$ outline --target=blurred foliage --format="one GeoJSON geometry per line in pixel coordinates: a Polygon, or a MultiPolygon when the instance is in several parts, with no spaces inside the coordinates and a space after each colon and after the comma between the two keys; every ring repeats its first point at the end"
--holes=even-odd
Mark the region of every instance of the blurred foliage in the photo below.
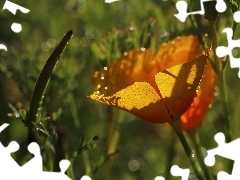
{"type": "MultiPolygon", "coordinates": [[[[131,0],[124,0],[106,5],[103,0],[55,0],[43,1],[19,0],[14,2],[31,10],[27,15],[18,11],[15,16],[6,10],[0,12],[0,43],[7,45],[8,51],[0,51],[0,123],[6,122],[11,124],[0,136],[1,141],[5,146],[14,139],[21,145],[21,149],[12,156],[21,164],[25,163],[31,156],[27,152],[27,129],[18,116],[23,116],[29,105],[30,97],[39,73],[48,58],[65,33],[71,28],[75,34],[65,50],[52,75],[45,94],[41,112],[43,123],[39,128],[42,133],[49,129],[53,129],[51,137],[58,135],[59,139],[55,141],[55,149],[64,150],[60,156],[71,159],[74,155],[73,171],[76,179],[95,170],[92,176],[95,179],[126,179],[130,180],[141,179],[153,179],[159,175],[175,179],[179,179],[168,175],[171,165],[176,164],[185,169],[190,166],[182,147],[167,124],[158,125],[140,120],[125,112],[124,120],[120,125],[119,142],[117,146],[118,151],[110,156],[107,152],[109,142],[114,131],[114,119],[117,119],[121,111],[91,100],[87,96],[93,92],[92,77],[94,71],[106,65],[111,61],[121,56],[125,51],[143,47],[155,50],[160,44],[176,36],[185,34],[210,33],[208,22],[202,16],[196,15],[194,19],[198,27],[194,27],[188,19],[185,24],[179,21],[172,15],[177,13],[175,6],[176,1],[143,0],[139,1],[131,0]],[[10,27],[13,22],[21,23],[23,28],[22,32],[18,34],[12,32],[10,27]],[[47,120],[52,116],[52,122],[47,120]]],[[[216,98],[205,119],[203,126],[199,128],[201,143],[204,148],[209,149],[217,146],[212,136],[223,129],[222,111],[216,86],[216,98]]],[[[226,74],[232,135],[234,139],[240,136],[239,111],[240,100],[238,96],[240,85],[237,75],[237,69],[231,69],[228,62],[225,74],[226,74]]],[[[45,135],[45,147],[41,147],[44,160],[44,170],[51,170],[53,166],[53,141],[47,141],[48,135],[45,135]]],[[[231,26],[230,10],[220,15],[217,25],[219,36],[219,43],[227,45],[226,36],[220,32],[224,27],[231,26]]],[[[215,173],[224,168],[225,159],[217,158],[218,163],[211,170],[215,173]]],[[[211,36],[209,36],[209,44],[211,41],[211,36]]]]}

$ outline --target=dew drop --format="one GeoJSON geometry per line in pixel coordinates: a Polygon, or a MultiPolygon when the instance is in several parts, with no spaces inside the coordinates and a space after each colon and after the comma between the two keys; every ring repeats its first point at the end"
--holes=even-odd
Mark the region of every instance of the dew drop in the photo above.
{"type": "Polygon", "coordinates": [[[100,95],[100,91],[95,91],[93,94],[96,96],[100,95]]]}
{"type": "Polygon", "coordinates": [[[101,88],[101,85],[99,83],[96,87],[97,89],[101,88]]]}
{"type": "Polygon", "coordinates": [[[12,113],[7,113],[8,118],[9,117],[12,117],[12,113]]]}
{"type": "Polygon", "coordinates": [[[161,29],[159,32],[159,36],[162,37],[169,35],[168,34],[168,33],[165,29],[161,29]]]}

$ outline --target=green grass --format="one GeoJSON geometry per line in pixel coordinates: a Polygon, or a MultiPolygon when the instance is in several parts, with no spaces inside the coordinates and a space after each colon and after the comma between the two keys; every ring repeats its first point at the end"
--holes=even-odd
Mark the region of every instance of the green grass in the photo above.
{"type": "MultiPolygon", "coordinates": [[[[162,43],[178,35],[201,33],[210,33],[210,26],[202,24],[203,17],[195,15],[194,20],[198,26],[196,30],[188,19],[185,24],[180,22],[172,15],[177,13],[175,6],[175,1],[124,0],[110,4],[106,4],[100,0],[83,0],[41,1],[21,0],[16,3],[31,10],[27,15],[18,11],[15,16],[6,10],[0,12],[0,42],[8,46],[8,52],[0,50],[0,123],[6,122],[11,124],[0,136],[1,142],[6,146],[10,141],[16,140],[22,148],[12,156],[22,165],[31,157],[27,150],[28,129],[17,115],[20,108],[29,111],[31,95],[39,74],[47,60],[66,32],[72,28],[74,35],[67,46],[53,72],[45,93],[37,123],[35,127],[40,129],[37,133],[44,160],[44,170],[58,170],[53,161],[58,162],[59,158],[66,158],[71,159],[74,153],[74,162],[68,173],[74,173],[75,179],[78,179],[87,173],[95,179],[126,179],[130,180],[143,179],[153,179],[157,176],[165,176],[169,180],[180,179],[169,175],[169,166],[176,164],[183,168],[189,168],[190,164],[179,141],[173,133],[170,127],[164,124],[158,125],[144,121],[130,114],[94,101],[87,97],[93,92],[92,77],[95,71],[106,65],[111,61],[121,56],[123,52],[141,47],[148,47],[154,50],[162,43]],[[116,152],[107,153],[107,149],[112,133],[117,131],[118,140],[116,152]],[[12,22],[22,23],[23,31],[18,34],[11,32],[10,27],[12,22]],[[124,114],[123,122],[114,125],[120,115],[124,114]],[[169,32],[169,36],[161,37],[163,31],[169,32]],[[13,114],[13,106],[17,111],[13,114]],[[56,153],[52,154],[55,147],[56,153]],[[50,121],[48,117],[54,117],[50,121]],[[133,31],[129,30],[132,25],[133,31]],[[57,139],[55,131],[59,138],[57,139]]],[[[232,139],[239,138],[239,110],[240,100],[238,95],[240,86],[237,74],[238,70],[230,68],[228,62],[225,70],[229,116],[232,139]]],[[[213,135],[224,130],[223,123],[223,116],[220,97],[217,96],[204,121],[203,126],[199,128],[200,139],[202,146],[208,149],[216,147],[213,135]]],[[[228,11],[219,17],[217,28],[219,43],[227,45],[225,34],[221,33],[221,29],[232,24],[226,19],[232,13],[228,11]]],[[[219,158],[216,165],[211,170],[215,174],[223,168],[227,171],[228,167],[224,167],[226,160],[219,158]]]]}

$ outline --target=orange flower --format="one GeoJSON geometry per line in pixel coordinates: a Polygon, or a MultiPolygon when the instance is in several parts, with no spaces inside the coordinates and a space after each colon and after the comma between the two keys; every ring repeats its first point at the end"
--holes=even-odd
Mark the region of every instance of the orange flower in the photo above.
{"type": "Polygon", "coordinates": [[[214,88],[216,84],[217,77],[215,73],[210,64],[211,63],[208,63],[205,70],[204,75],[201,81],[200,87],[197,94],[197,97],[194,98],[194,101],[187,111],[181,116],[181,120],[182,128],[186,130],[201,126],[202,125],[202,121],[207,112],[209,108],[209,106],[212,102],[214,97],[214,88]]]}
{"type": "MultiPolygon", "coordinates": [[[[155,123],[162,123],[169,122],[173,120],[177,120],[181,117],[182,124],[185,129],[200,125],[203,117],[206,113],[208,106],[212,99],[213,93],[212,93],[214,86],[212,82],[210,87],[207,82],[203,85],[204,91],[200,89],[196,97],[196,91],[202,78],[203,73],[207,62],[208,54],[204,54],[197,37],[191,36],[176,37],[172,42],[162,44],[158,51],[154,54],[151,50],[147,49],[141,50],[134,50],[124,54],[120,59],[114,61],[108,66],[99,71],[95,72],[93,80],[98,91],[89,96],[91,98],[109,105],[115,106],[125,110],[145,120],[155,123]],[[191,122],[195,120],[194,114],[197,114],[197,122],[191,122]],[[195,108],[205,108],[199,111],[195,108]]],[[[203,78],[203,82],[212,77],[212,69],[210,69],[211,73],[209,73],[203,78]]]]}

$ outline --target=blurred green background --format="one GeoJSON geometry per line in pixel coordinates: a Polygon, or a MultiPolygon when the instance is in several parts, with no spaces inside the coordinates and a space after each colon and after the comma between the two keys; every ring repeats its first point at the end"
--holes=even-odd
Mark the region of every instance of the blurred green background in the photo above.
{"type": "MultiPolygon", "coordinates": [[[[27,15],[18,11],[15,16],[6,10],[0,12],[0,43],[7,45],[8,51],[0,50],[0,122],[10,123],[9,127],[0,135],[1,141],[5,146],[14,139],[21,145],[21,150],[12,156],[21,164],[25,164],[27,157],[27,130],[18,115],[9,107],[9,103],[18,110],[17,103],[21,102],[27,111],[33,88],[39,73],[48,58],[65,33],[70,29],[74,31],[74,36],[65,50],[53,73],[46,92],[42,107],[42,112],[44,116],[48,117],[62,108],[62,114],[56,128],[62,132],[66,158],[70,157],[77,148],[83,134],[85,143],[94,136],[100,137],[91,148],[80,155],[75,160],[73,166],[76,180],[84,175],[89,167],[91,171],[101,163],[101,159],[106,153],[111,133],[120,130],[119,141],[117,147],[118,151],[92,175],[93,179],[131,180],[144,179],[153,179],[157,176],[163,176],[169,179],[180,179],[180,177],[173,177],[169,175],[169,169],[171,165],[176,164],[183,168],[189,168],[190,164],[181,145],[169,126],[165,124],[156,125],[139,119],[130,114],[94,101],[87,97],[93,92],[92,77],[95,71],[104,66],[110,61],[120,57],[124,51],[143,47],[155,49],[163,42],[182,34],[195,34],[198,30],[202,33],[209,33],[209,26],[206,20],[198,14],[194,17],[199,29],[194,29],[188,19],[185,24],[179,21],[172,15],[177,13],[175,6],[176,1],[143,0],[139,1],[131,0],[124,0],[108,4],[101,0],[43,0],[39,1],[19,0],[13,2],[31,10],[27,15]],[[17,34],[11,31],[10,27],[13,22],[22,23],[23,31],[17,34]],[[123,124],[113,128],[112,124],[124,114],[123,124]]],[[[202,146],[206,149],[215,148],[216,144],[213,138],[214,134],[223,130],[221,106],[216,86],[216,98],[199,130],[202,146]]],[[[240,84],[237,75],[237,69],[231,69],[227,64],[226,74],[232,135],[234,139],[240,136],[239,126],[240,84]]],[[[218,28],[220,43],[227,45],[225,34],[221,33],[222,28],[230,25],[229,18],[231,14],[227,12],[219,17],[218,28]]],[[[219,156],[216,165],[210,170],[215,174],[220,170],[227,169],[224,166],[225,160],[219,156]]],[[[49,170],[49,165],[44,164],[44,169],[49,170]]],[[[0,2],[0,7],[3,7],[4,2],[0,2]]],[[[47,155],[43,158],[53,158],[47,155]]]]}

